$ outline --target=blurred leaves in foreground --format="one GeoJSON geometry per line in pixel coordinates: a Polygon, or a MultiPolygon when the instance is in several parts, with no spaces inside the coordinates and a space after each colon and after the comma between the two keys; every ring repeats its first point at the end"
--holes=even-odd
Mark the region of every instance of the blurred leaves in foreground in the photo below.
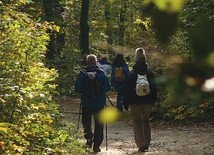
{"type": "Polygon", "coordinates": [[[145,13],[149,15],[152,19],[152,26],[157,38],[160,42],[165,43],[169,41],[171,36],[174,34],[177,28],[178,22],[178,17],[179,13],[182,8],[184,4],[185,0],[146,0],[145,2],[146,6],[144,10],[145,13]]]}
{"type": "Polygon", "coordinates": [[[108,107],[104,108],[101,112],[99,116],[100,120],[100,122],[105,123],[103,124],[107,123],[111,123],[116,122],[119,117],[120,114],[119,113],[116,108],[112,107],[108,107]]]}
{"type": "Polygon", "coordinates": [[[214,95],[214,64],[213,66],[214,60],[214,28],[213,30],[214,24],[214,20],[209,20],[205,17],[201,17],[199,21],[199,23],[195,31],[191,32],[191,43],[193,52],[195,57],[195,61],[191,62],[185,63],[179,66],[179,74],[175,74],[180,76],[181,77],[178,76],[178,83],[176,84],[178,89],[178,94],[186,96],[192,96],[197,97],[198,95],[203,97],[200,99],[205,99],[210,96],[214,95]]]}

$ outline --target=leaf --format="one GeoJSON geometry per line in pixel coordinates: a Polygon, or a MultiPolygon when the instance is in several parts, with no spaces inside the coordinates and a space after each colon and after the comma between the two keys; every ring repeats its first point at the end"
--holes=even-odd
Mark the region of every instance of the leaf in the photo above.
{"type": "Polygon", "coordinates": [[[7,128],[13,125],[14,124],[2,122],[0,123],[0,127],[6,127],[7,128]]]}
{"type": "Polygon", "coordinates": [[[173,13],[178,12],[180,11],[184,4],[185,0],[155,0],[154,2],[159,9],[165,11],[169,13],[173,13]]]}
{"type": "Polygon", "coordinates": [[[214,51],[212,51],[208,56],[207,60],[207,64],[211,66],[212,67],[214,67],[214,51]]]}
{"type": "Polygon", "coordinates": [[[100,121],[103,123],[111,123],[115,122],[118,118],[119,117],[119,113],[116,108],[111,107],[107,107],[105,108],[101,111],[101,112],[99,116],[100,121]]]}
{"type": "Polygon", "coordinates": [[[7,131],[7,128],[3,127],[0,127],[0,130],[3,131],[7,131]]]}

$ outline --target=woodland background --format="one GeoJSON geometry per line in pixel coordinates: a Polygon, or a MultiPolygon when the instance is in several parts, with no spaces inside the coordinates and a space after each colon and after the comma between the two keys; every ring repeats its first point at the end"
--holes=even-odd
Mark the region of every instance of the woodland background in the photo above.
{"type": "Polygon", "coordinates": [[[53,153],[60,154],[84,154],[85,150],[82,143],[77,140],[82,134],[75,131],[75,124],[64,124],[61,120],[60,108],[56,98],[62,96],[76,96],[74,89],[74,83],[77,75],[82,66],[83,60],[88,53],[93,53],[97,55],[108,54],[110,61],[112,61],[116,53],[123,53],[130,68],[133,63],[134,50],[138,47],[144,47],[147,54],[149,67],[153,70],[156,76],[159,92],[158,96],[159,100],[153,110],[153,119],[182,123],[208,123],[213,124],[214,116],[214,100],[213,96],[214,88],[214,23],[213,0],[131,0],[95,0],[91,1],[83,0],[0,0],[0,7],[0,113],[0,154],[49,154],[53,153]]]}

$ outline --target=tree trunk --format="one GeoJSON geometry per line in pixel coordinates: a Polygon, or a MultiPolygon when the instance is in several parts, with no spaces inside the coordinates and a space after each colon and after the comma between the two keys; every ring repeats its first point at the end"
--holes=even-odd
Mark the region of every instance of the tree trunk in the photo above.
{"type": "Polygon", "coordinates": [[[119,24],[119,45],[123,46],[124,45],[124,41],[125,29],[126,13],[126,9],[127,5],[126,4],[126,0],[123,0],[121,6],[120,12],[120,16],[119,21],[120,19],[119,24]]]}
{"type": "Polygon", "coordinates": [[[80,19],[80,49],[82,57],[83,57],[88,54],[89,54],[89,27],[88,22],[89,6],[89,0],[82,0],[81,16],[80,19]]]}
{"type": "Polygon", "coordinates": [[[106,25],[106,29],[107,43],[111,45],[112,45],[113,41],[112,36],[112,29],[111,25],[110,10],[110,5],[109,0],[107,0],[105,6],[105,13],[106,25]]]}

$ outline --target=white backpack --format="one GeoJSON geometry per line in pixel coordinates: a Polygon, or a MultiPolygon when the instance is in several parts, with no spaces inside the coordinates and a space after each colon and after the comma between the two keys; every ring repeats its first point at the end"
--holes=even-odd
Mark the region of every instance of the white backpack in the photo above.
{"type": "Polygon", "coordinates": [[[137,76],[138,76],[136,83],[136,94],[139,96],[144,96],[149,95],[150,91],[150,88],[148,80],[146,75],[142,75],[138,74],[137,76]]]}

